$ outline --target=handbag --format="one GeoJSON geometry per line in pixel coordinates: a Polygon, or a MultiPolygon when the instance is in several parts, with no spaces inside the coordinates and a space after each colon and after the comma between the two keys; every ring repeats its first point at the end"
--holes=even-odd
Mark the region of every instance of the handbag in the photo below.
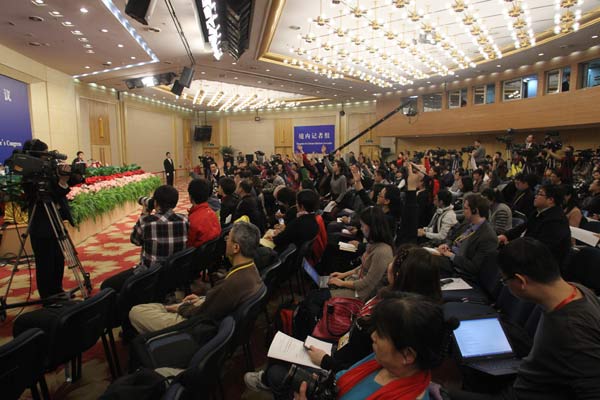
{"type": "Polygon", "coordinates": [[[341,297],[335,297],[326,301],[323,306],[322,316],[312,332],[313,337],[327,341],[336,341],[348,331],[352,325],[354,318],[358,315],[364,304],[361,300],[357,299],[341,297]]]}

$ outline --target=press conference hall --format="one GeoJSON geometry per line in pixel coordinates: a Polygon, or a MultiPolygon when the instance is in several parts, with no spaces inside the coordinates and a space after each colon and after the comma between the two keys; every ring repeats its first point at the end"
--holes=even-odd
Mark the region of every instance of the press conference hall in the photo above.
{"type": "Polygon", "coordinates": [[[0,397],[7,400],[123,400],[221,399],[226,400],[600,400],[600,96],[600,3],[589,0],[52,0],[1,0],[0,35],[0,397]]]}

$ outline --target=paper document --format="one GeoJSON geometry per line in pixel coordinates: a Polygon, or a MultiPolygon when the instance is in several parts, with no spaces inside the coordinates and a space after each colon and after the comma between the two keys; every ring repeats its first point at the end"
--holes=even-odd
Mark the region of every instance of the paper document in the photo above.
{"type": "Polygon", "coordinates": [[[434,255],[440,256],[441,255],[439,251],[437,249],[429,247],[423,247],[423,249],[434,255]]]}
{"type": "Polygon", "coordinates": [[[459,278],[451,278],[453,282],[443,285],[442,287],[442,291],[457,290],[468,290],[473,288],[466,282],[463,279],[459,278]]]}
{"type": "Polygon", "coordinates": [[[351,252],[355,252],[357,251],[357,247],[349,243],[343,242],[339,242],[339,249],[343,251],[351,252]]]}
{"type": "Polygon", "coordinates": [[[231,223],[232,217],[233,214],[231,214],[227,216],[225,220],[225,225],[227,225],[231,223]]]}
{"type": "Polygon", "coordinates": [[[312,362],[305,347],[305,343],[308,347],[311,345],[317,347],[331,355],[332,345],[308,336],[306,342],[302,342],[279,331],[276,334],[272,342],[267,355],[270,358],[277,359],[297,364],[319,369],[320,367],[312,362]]]}
{"type": "Polygon", "coordinates": [[[323,211],[326,212],[331,212],[336,205],[336,202],[334,201],[330,201],[324,209],[323,211]]]}
{"type": "Polygon", "coordinates": [[[580,228],[574,227],[570,227],[571,231],[571,236],[576,239],[586,244],[594,247],[598,245],[600,238],[593,233],[595,232],[588,231],[580,228]]]}

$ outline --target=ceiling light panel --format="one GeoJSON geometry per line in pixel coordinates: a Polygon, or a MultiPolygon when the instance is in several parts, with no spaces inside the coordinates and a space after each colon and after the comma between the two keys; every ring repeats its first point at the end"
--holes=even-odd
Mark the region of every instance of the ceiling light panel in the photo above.
{"type": "Polygon", "coordinates": [[[552,33],[555,19],[560,22],[559,30],[563,33],[577,30],[581,19],[595,7],[582,0],[443,0],[306,0],[301,2],[287,2],[278,26],[287,27],[294,21],[302,27],[296,34],[285,28],[278,29],[271,50],[283,55],[283,63],[332,79],[351,78],[384,88],[396,88],[438,76],[452,76],[457,71],[474,67],[479,63],[503,58],[503,52],[535,46],[537,35],[552,33]]]}

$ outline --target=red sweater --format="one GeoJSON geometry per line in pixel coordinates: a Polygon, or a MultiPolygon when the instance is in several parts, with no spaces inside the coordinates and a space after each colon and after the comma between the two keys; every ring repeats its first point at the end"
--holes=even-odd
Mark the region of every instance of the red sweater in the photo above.
{"type": "Polygon", "coordinates": [[[187,246],[190,247],[198,247],[205,243],[218,237],[221,232],[221,227],[216,214],[209,206],[207,202],[205,202],[200,204],[194,205],[190,208],[188,217],[189,221],[188,239],[187,246]]]}

